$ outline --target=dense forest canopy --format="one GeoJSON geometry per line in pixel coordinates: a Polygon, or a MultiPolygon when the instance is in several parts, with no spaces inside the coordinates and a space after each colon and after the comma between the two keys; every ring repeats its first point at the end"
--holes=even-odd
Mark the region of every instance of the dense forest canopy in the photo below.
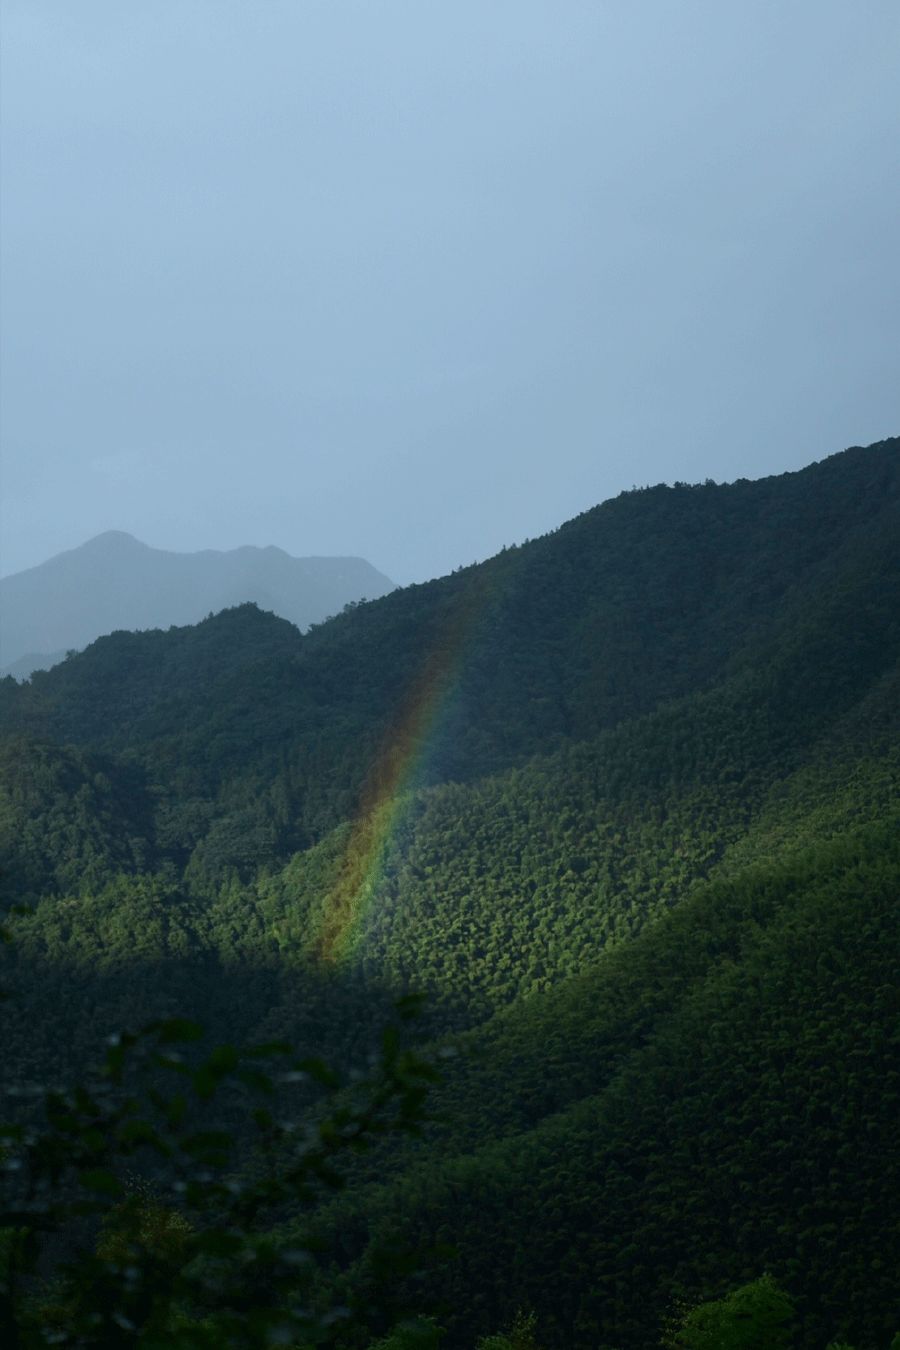
{"type": "MultiPolygon", "coordinates": [[[[886,1350],[900,1322],[895,1295],[900,1256],[896,1122],[900,1114],[898,724],[900,713],[900,441],[891,439],[773,479],[634,490],[484,564],[356,606],[307,633],[248,604],[183,629],[111,634],[27,683],[0,682],[0,869],[10,913],[2,1080],[14,1105],[35,1085],[68,1081],[114,1030],[181,1014],[231,1042],[287,1040],[348,1074],[370,1061],[395,998],[414,990],[427,995],[415,1029],[421,1055],[442,1067],[423,1134],[387,1134],[346,1164],[343,1192],[277,1218],[286,1242],[318,1237],[321,1284],[365,1305],[379,1243],[397,1233],[417,1251],[455,1248],[398,1281],[397,1304],[438,1320],[449,1350],[478,1343],[602,1350],[703,1343],[699,1320],[673,1341],[673,1310],[711,1301],[776,1284],[794,1319],[778,1344],[886,1350]]],[[[373,1311],[372,1325],[345,1328],[344,1344],[366,1346],[389,1329],[373,1311]]]]}

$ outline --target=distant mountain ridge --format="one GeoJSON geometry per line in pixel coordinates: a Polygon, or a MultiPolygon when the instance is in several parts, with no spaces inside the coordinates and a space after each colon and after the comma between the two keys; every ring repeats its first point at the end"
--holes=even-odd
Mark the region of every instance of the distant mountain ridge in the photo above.
{"type": "Polygon", "coordinates": [[[304,629],[341,610],[347,603],[380,597],[394,589],[394,583],[360,557],[293,557],[278,547],[243,546],[229,551],[210,550],[182,553],[152,548],[122,531],[108,531],[37,566],[0,579],[0,672],[21,678],[57,663],[69,649],[79,649],[110,631],[159,628],[196,623],[210,613],[251,601],[304,629]]]}

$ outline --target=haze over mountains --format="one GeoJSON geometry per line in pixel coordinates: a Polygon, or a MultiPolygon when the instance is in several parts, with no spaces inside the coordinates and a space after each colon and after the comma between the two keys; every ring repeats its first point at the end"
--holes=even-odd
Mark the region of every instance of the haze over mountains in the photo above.
{"type": "Polygon", "coordinates": [[[26,679],[33,670],[51,668],[71,649],[81,649],[99,636],[118,630],[158,628],[196,623],[210,613],[249,601],[275,613],[303,629],[340,611],[347,603],[380,597],[393,589],[395,584],[360,557],[294,557],[279,548],[246,546],[227,551],[211,550],[181,553],[152,548],[124,532],[108,531],[35,567],[0,579],[0,673],[26,679]]]}

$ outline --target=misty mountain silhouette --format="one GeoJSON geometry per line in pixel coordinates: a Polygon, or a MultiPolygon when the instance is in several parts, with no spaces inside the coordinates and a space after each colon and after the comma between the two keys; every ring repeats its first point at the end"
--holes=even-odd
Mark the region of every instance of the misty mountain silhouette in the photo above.
{"type": "Polygon", "coordinates": [[[211,612],[250,601],[304,628],[341,610],[349,602],[380,597],[395,588],[392,582],[363,559],[354,557],[294,557],[277,547],[244,546],[228,551],[210,550],[182,553],[156,549],[121,531],[110,530],[33,568],[0,579],[0,665],[3,673],[25,679],[33,670],[49,668],[73,648],[80,649],[99,636],[120,629],[165,628],[197,622],[211,612]]]}

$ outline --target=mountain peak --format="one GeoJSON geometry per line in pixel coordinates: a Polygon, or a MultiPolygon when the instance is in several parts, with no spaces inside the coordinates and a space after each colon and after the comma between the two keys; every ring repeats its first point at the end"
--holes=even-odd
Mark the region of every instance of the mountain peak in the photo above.
{"type": "Polygon", "coordinates": [[[86,551],[101,552],[144,550],[150,547],[126,532],[112,529],[100,533],[87,541],[76,551],[86,551]]]}
{"type": "Polygon", "coordinates": [[[393,583],[363,560],[294,558],[276,546],[181,553],[149,546],[123,530],[108,530],[38,566],[0,580],[3,620],[1,665],[17,671],[22,657],[34,668],[53,663],[59,652],[82,648],[99,636],[119,630],[162,628],[198,623],[208,614],[252,601],[303,629],[341,611],[345,605],[364,596],[375,598],[394,589],[393,583]]]}

